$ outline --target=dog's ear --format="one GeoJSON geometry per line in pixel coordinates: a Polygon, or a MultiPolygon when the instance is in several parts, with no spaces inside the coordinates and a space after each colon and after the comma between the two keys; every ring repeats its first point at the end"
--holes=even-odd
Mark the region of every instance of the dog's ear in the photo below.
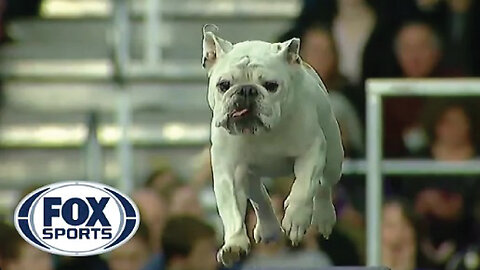
{"type": "Polygon", "coordinates": [[[212,32],[206,29],[212,26],[218,29],[218,26],[206,24],[203,28],[203,48],[202,61],[202,65],[204,69],[209,70],[221,56],[231,51],[233,47],[232,43],[226,40],[222,39],[218,37],[212,32]]]}
{"type": "Polygon", "coordinates": [[[300,54],[299,56],[300,50],[300,39],[298,38],[293,38],[289,40],[282,43],[280,43],[280,48],[279,53],[291,64],[299,64],[300,62],[300,54]]]}

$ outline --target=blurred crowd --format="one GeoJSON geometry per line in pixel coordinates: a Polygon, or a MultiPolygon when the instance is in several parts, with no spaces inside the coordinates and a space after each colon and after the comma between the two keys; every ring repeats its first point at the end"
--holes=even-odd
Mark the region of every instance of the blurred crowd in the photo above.
{"type": "MultiPolygon", "coordinates": [[[[279,42],[296,36],[301,38],[301,56],[314,67],[327,85],[334,111],[340,126],[347,158],[364,157],[364,135],[366,103],[365,83],[368,78],[407,78],[412,79],[480,76],[480,0],[305,0],[304,7],[292,28],[280,37],[279,42]]],[[[444,177],[424,175],[420,177],[395,177],[386,179],[382,231],[383,263],[393,269],[480,269],[480,262],[478,253],[480,216],[480,202],[478,198],[480,187],[480,177],[444,177]]],[[[424,158],[442,161],[464,161],[476,159],[479,155],[480,132],[480,100],[470,97],[464,98],[432,99],[408,97],[388,97],[383,101],[384,125],[384,156],[388,158],[424,158]]],[[[364,245],[365,186],[363,177],[344,176],[336,191],[336,205],[339,217],[337,229],[353,242],[362,262],[365,254],[364,245]]]]}
{"type": "MultiPolygon", "coordinates": [[[[302,37],[301,52],[303,59],[312,65],[321,76],[330,92],[334,109],[342,130],[344,143],[348,157],[358,157],[364,154],[363,131],[365,124],[365,83],[367,78],[426,78],[471,77],[480,76],[480,2],[475,0],[305,0],[304,8],[292,28],[280,37],[279,42],[294,37],[302,37]]],[[[479,104],[473,100],[453,100],[448,104],[441,104],[445,108],[437,111],[439,100],[428,100],[421,98],[403,97],[386,98],[384,105],[384,141],[385,157],[403,157],[411,155],[434,155],[427,150],[431,145],[436,145],[435,149],[447,147],[460,151],[474,151],[463,158],[475,156],[478,139],[476,129],[478,125],[478,115],[471,112],[479,104]],[[469,127],[467,134],[447,134],[448,130],[461,132],[454,127],[448,127],[447,118],[457,123],[460,118],[466,121],[469,127]],[[456,116],[448,117],[452,108],[458,108],[456,116]],[[455,142],[448,140],[447,136],[460,141],[455,142]],[[440,122],[445,128],[440,131],[440,122]]]]}
{"type": "MultiPolygon", "coordinates": [[[[301,56],[316,69],[329,89],[332,105],[340,126],[347,158],[362,158],[365,151],[365,82],[367,78],[435,78],[480,76],[480,0],[304,0],[304,7],[291,28],[279,37],[277,41],[284,41],[292,37],[301,37],[301,56]]],[[[172,167],[166,165],[154,171],[131,196],[140,209],[142,220],[137,234],[128,242],[105,256],[73,258],[51,256],[34,248],[22,240],[7,221],[0,223],[0,268],[4,270],[61,270],[65,269],[120,270],[206,270],[223,269],[216,261],[216,251],[222,240],[222,230],[213,195],[209,153],[207,146],[201,157],[199,169],[190,180],[180,179],[172,167]]],[[[480,177],[442,177],[424,175],[420,177],[386,178],[382,226],[382,259],[384,264],[394,270],[435,269],[480,269],[480,177]]],[[[479,101],[471,98],[432,99],[401,97],[384,100],[384,156],[395,158],[427,158],[440,161],[463,161],[478,158],[480,137],[479,101]]],[[[309,231],[305,240],[300,246],[293,247],[286,239],[275,243],[252,245],[251,254],[230,269],[288,269],[337,265],[361,265],[365,263],[365,182],[362,176],[345,176],[336,188],[334,199],[338,216],[338,223],[329,240],[325,240],[313,231],[309,231]]],[[[293,178],[264,179],[278,217],[284,216],[282,204],[290,189],[293,178]]],[[[255,223],[255,217],[251,208],[246,217],[250,234],[255,223]]],[[[7,3],[16,1],[0,0],[0,15],[7,3]]]]}

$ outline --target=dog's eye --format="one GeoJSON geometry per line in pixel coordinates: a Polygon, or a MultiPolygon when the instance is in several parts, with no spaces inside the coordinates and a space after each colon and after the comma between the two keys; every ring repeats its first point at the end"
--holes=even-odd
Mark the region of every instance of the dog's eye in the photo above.
{"type": "Polygon", "coordinates": [[[218,89],[222,92],[226,92],[230,87],[231,85],[229,81],[224,80],[217,83],[217,85],[218,89]]]}
{"type": "Polygon", "coordinates": [[[276,82],[272,81],[268,81],[263,84],[263,85],[266,90],[270,92],[276,92],[278,88],[279,84],[276,82]]]}

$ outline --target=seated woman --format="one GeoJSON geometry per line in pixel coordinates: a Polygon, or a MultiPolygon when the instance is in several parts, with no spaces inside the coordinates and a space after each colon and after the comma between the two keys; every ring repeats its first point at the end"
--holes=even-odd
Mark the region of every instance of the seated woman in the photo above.
{"type": "Polygon", "coordinates": [[[410,270],[419,269],[426,266],[418,252],[420,230],[419,229],[420,219],[416,216],[410,206],[405,200],[395,198],[385,201],[383,208],[382,233],[382,264],[394,270],[410,270]]]}

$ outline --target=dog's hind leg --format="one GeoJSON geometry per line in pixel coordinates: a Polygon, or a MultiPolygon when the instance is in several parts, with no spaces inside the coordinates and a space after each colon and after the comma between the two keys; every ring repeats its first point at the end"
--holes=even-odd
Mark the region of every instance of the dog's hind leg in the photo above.
{"type": "Polygon", "coordinates": [[[329,106],[322,106],[323,113],[322,111],[319,116],[322,129],[325,135],[326,141],[325,165],[321,179],[320,184],[317,188],[317,192],[314,201],[314,211],[312,220],[312,224],[325,238],[329,237],[336,222],[336,216],[335,209],[332,202],[332,187],[340,180],[342,169],[342,165],[344,154],[339,127],[329,106]]]}
{"type": "Polygon", "coordinates": [[[283,235],[279,222],[272,207],[269,195],[265,187],[259,178],[251,173],[248,176],[248,191],[247,193],[256,215],[257,221],[254,231],[254,238],[256,243],[261,242],[266,243],[279,240],[283,235]]]}
{"type": "Polygon", "coordinates": [[[328,185],[321,184],[318,188],[314,200],[314,208],[312,220],[312,225],[327,239],[329,237],[336,222],[336,214],[335,209],[332,202],[332,187],[328,185]]]}

